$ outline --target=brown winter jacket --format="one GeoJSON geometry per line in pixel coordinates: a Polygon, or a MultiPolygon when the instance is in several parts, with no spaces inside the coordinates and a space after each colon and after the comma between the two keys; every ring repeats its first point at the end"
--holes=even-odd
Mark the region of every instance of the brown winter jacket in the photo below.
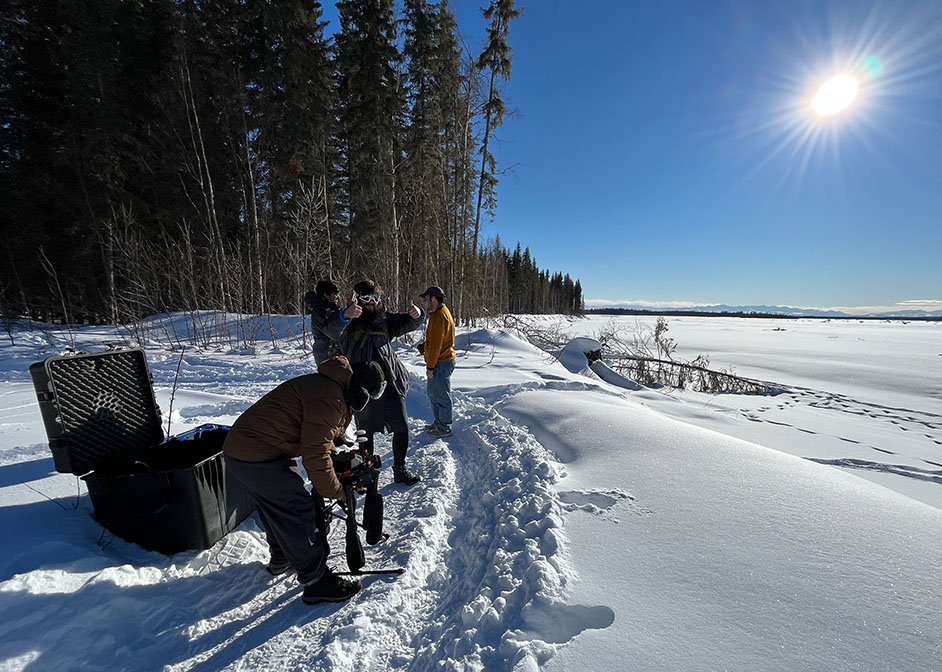
{"type": "Polygon", "coordinates": [[[319,368],[319,373],[300,376],[286,381],[262,397],[239,417],[230,430],[223,446],[223,451],[231,457],[248,462],[260,462],[275,459],[283,455],[302,458],[303,465],[317,492],[323,497],[343,499],[343,491],[334,471],[330,455],[333,448],[333,439],[343,434],[352,417],[352,412],[345,400],[345,394],[352,376],[352,370],[346,358],[336,357],[324,361],[319,368]]]}

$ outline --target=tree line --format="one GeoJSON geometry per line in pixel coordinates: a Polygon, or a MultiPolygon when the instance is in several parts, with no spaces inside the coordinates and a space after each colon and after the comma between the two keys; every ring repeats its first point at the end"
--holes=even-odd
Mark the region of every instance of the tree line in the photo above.
{"type": "Polygon", "coordinates": [[[476,55],[464,47],[447,1],[403,0],[398,15],[393,0],[340,0],[338,32],[328,37],[321,3],[310,0],[6,0],[0,12],[0,233],[5,244],[0,265],[0,300],[5,315],[121,322],[168,310],[216,309],[250,314],[304,311],[303,296],[316,280],[329,277],[347,287],[363,276],[382,284],[393,305],[401,305],[431,283],[445,287],[454,311],[463,318],[510,312],[575,312],[583,308],[579,282],[538,268],[528,251],[504,249],[498,237],[483,241],[482,222],[494,218],[500,172],[492,147],[506,112],[500,87],[511,75],[510,23],[521,14],[512,0],[491,0],[482,10],[488,24],[486,46],[476,55]]]}
{"type": "Polygon", "coordinates": [[[778,319],[805,319],[810,316],[789,315],[784,313],[773,313],[754,311],[718,311],[683,309],[666,309],[668,310],[613,308],[590,308],[583,312],[588,315],[614,315],[623,316],[627,315],[644,316],[662,316],[666,315],[675,316],[716,317],[724,317],[778,319]]]}

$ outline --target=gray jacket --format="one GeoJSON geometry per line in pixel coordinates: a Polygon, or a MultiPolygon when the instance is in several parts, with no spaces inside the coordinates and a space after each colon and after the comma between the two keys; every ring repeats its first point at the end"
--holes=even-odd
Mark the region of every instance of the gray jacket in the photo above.
{"type": "Polygon", "coordinates": [[[311,325],[313,344],[313,353],[316,365],[318,365],[330,356],[338,353],[335,340],[331,339],[324,331],[326,323],[331,317],[339,312],[339,308],[335,303],[315,294],[311,300],[311,325]]]}
{"type": "Polygon", "coordinates": [[[413,318],[407,313],[389,313],[382,316],[364,311],[360,318],[355,318],[346,324],[342,323],[339,311],[328,318],[324,327],[324,332],[328,337],[338,341],[340,345],[340,352],[347,357],[352,364],[367,361],[377,361],[383,369],[388,384],[395,388],[400,397],[405,397],[409,388],[407,371],[396,355],[391,343],[396,338],[419,328],[424,322],[425,314],[420,307],[421,315],[417,318],[413,318]]]}

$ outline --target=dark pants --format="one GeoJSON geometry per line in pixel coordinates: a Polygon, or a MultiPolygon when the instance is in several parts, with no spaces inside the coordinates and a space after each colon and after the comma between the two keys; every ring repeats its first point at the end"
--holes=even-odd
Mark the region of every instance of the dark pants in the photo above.
{"type": "Polygon", "coordinates": [[[368,435],[378,432],[387,431],[395,433],[408,433],[408,426],[405,399],[398,394],[393,385],[388,384],[382,397],[370,401],[363,410],[355,413],[358,428],[366,431],[368,435]]]}
{"type": "MultiPolygon", "coordinates": [[[[394,468],[405,468],[405,458],[407,453],[409,441],[409,433],[407,432],[397,432],[393,434],[393,439],[392,444],[394,460],[394,468]]],[[[366,442],[360,444],[360,449],[365,451],[368,455],[373,455],[374,451],[374,439],[373,434],[368,433],[366,442]]]]}
{"type": "Polygon", "coordinates": [[[356,414],[357,428],[366,431],[367,441],[361,445],[369,454],[373,454],[373,434],[384,430],[393,432],[393,442],[394,468],[404,468],[409,441],[409,435],[405,399],[398,394],[393,385],[387,385],[385,392],[380,399],[370,401],[364,409],[356,414]]]}
{"type": "Polygon", "coordinates": [[[273,556],[283,555],[296,571],[300,583],[307,584],[320,578],[326,568],[325,542],[318,530],[314,500],[306,489],[298,467],[294,460],[287,456],[264,462],[247,462],[225,455],[226,467],[243,484],[253,497],[273,556]]]}

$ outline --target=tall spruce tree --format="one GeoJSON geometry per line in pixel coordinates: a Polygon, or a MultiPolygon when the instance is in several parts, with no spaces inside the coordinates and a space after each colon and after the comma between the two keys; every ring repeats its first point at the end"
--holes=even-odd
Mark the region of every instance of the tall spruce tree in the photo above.
{"type": "Polygon", "coordinates": [[[407,100],[409,111],[404,147],[404,233],[414,242],[409,251],[415,252],[408,276],[414,278],[416,284],[432,281],[454,288],[456,279],[455,233],[457,188],[456,164],[460,159],[455,151],[461,140],[459,118],[462,112],[459,94],[461,85],[460,52],[457,42],[455,21],[445,2],[433,4],[423,0],[406,0],[404,7],[404,54],[406,61],[407,100]]]}
{"type": "Polygon", "coordinates": [[[334,108],[332,70],[321,5],[317,0],[268,0],[261,15],[263,31],[259,44],[260,66],[256,75],[254,103],[258,118],[261,154],[270,171],[266,174],[264,188],[275,208],[292,198],[299,180],[331,183],[334,170],[334,159],[330,148],[333,125],[331,117],[334,108]]]}
{"type": "Polygon", "coordinates": [[[338,137],[342,175],[341,186],[346,228],[346,243],[351,247],[353,268],[384,283],[395,303],[401,290],[398,264],[402,244],[397,206],[397,174],[401,161],[401,144],[404,106],[398,69],[401,59],[396,44],[396,30],[392,0],[341,0],[338,4],[341,28],[335,39],[338,101],[338,137]]]}
{"type": "Polygon", "coordinates": [[[321,5],[315,0],[255,0],[250,30],[246,31],[253,65],[247,85],[253,128],[246,129],[246,160],[253,167],[249,173],[251,193],[247,203],[246,220],[251,264],[258,283],[272,287],[271,275],[277,271],[260,263],[268,254],[265,248],[274,243],[283,251],[292,250],[294,276],[272,299],[279,303],[291,305],[292,296],[299,307],[304,285],[310,286],[316,276],[332,276],[334,268],[330,223],[335,211],[331,188],[336,170],[332,139],[334,128],[332,116],[334,109],[332,70],[321,5]],[[320,239],[316,247],[322,254],[312,255],[314,237],[320,239]]]}
{"type": "Polygon", "coordinates": [[[115,0],[37,3],[15,1],[3,4],[0,41],[3,46],[3,100],[12,113],[4,126],[3,153],[12,159],[3,166],[5,224],[20,235],[10,236],[12,261],[8,264],[22,290],[25,284],[37,290],[25,303],[42,312],[66,303],[82,312],[104,312],[107,292],[103,275],[102,224],[122,204],[145,210],[146,183],[141,179],[153,154],[147,148],[154,109],[147,104],[147,94],[160,79],[171,38],[172,3],[164,1],[126,2],[115,0]],[[60,276],[54,292],[41,292],[47,284],[43,278],[55,272],[60,276]]]}
{"type": "Polygon", "coordinates": [[[498,181],[496,175],[496,159],[490,150],[491,132],[501,125],[506,109],[500,93],[498,78],[505,80],[510,78],[512,65],[511,48],[507,42],[510,21],[520,16],[522,11],[514,7],[514,0],[491,0],[490,6],[482,10],[483,16],[491,22],[488,28],[488,43],[478,59],[477,68],[487,72],[489,79],[486,99],[483,110],[484,118],[484,128],[480,151],[481,155],[477,201],[473,237],[473,250],[477,250],[482,209],[492,212],[496,205],[495,190],[498,181]]]}

